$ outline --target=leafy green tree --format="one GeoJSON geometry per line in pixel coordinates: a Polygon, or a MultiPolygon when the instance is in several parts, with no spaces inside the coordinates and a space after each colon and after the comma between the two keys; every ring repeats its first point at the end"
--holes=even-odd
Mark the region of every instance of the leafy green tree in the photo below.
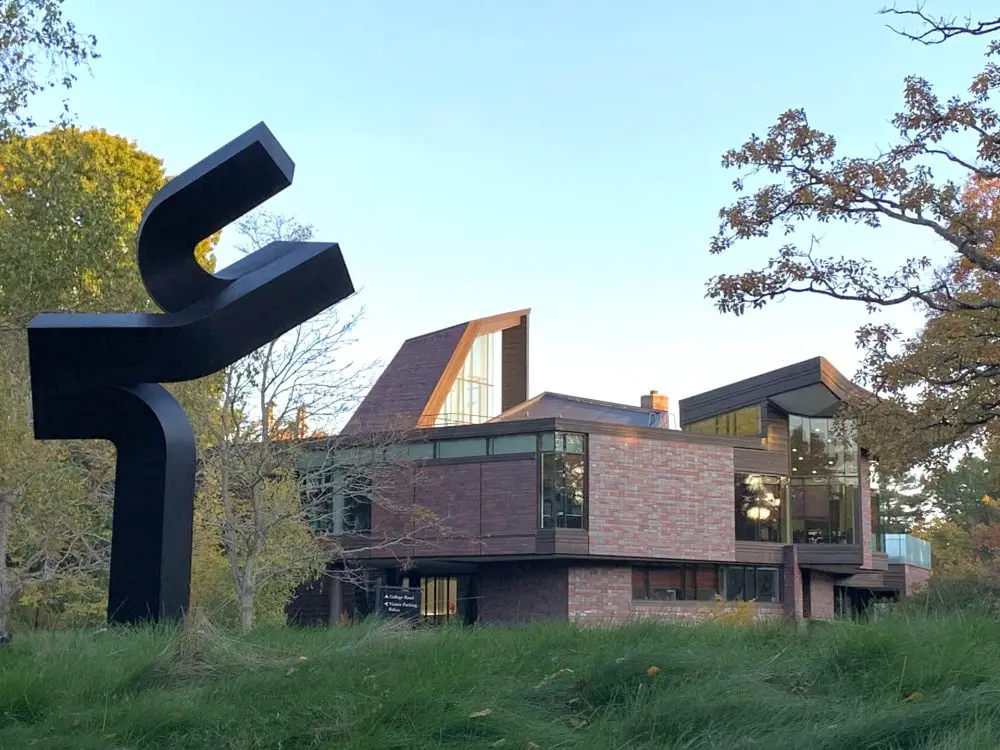
{"type": "Polygon", "coordinates": [[[915,535],[928,541],[931,545],[933,570],[936,579],[966,579],[975,578],[983,573],[982,567],[977,563],[973,541],[969,532],[951,521],[938,520],[914,530],[915,535]]]}
{"type": "MultiPolygon", "coordinates": [[[[973,75],[966,93],[940,95],[926,78],[914,75],[905,80],[902,108],[893,119],[897,142],[871,155],[842,155],[835,137],[817,128],[802,108],[785,111],[763,135],[755,135],[723,156],[723,165],[740,173],[733,184],[741,196],[720,211],[720,226],[710,245],[711,253],[725,253],[744,241],[780,236],[773,258],[753,271],[718,275],[709,281],[708,294],[723,312],[739,315],[789,295],[806,294],[859,303],[870,311],[915,305],[926,314],[926,325],[914,336],[907,336],[889,323],[871,323],[858,330],[858,344],[865,351],[860,375],[875,397],[855,394],[851,408],[864,443],[871,448],[884,475],[899,477],[920,463],[940,471],[949,464],[956,448],[981,446],[1000,419],[1000,400],[997,395],[1000,361],[995,344],[1000,325],[1000,263],[996,185],[1000,175],[1000,117],[990,102],[1000,84],[1000,40],[987,41],[985,66],[973,75]],[[874,260],[837,253],[824,255],[814,230],[830,222],[877,229],[887,223],[921,230],[942,249],[934,256],[914,256],[895,267],[884,268],[874,260]]],[[[903,25],[899,32],[921,44],[972,42],[1000,31],[1000,17],[962,23],[918,10],[885,10],[903,25]]]]}
{"type": "MultiPolygon", "coordinates": [[[[24,325],[40,311],[153,310],[135,264],[134,238],[145,205],[166,180],[161,162],[125,139],[102,131],[62,127],[33,137],[14,136],[0,142],[0,394],[0,458],[0,626],[5,623],[13,600],[37,609],[56,595],[64,600],[74,592],[102,597],[109,552],[113,465],[111,450],[100,443],[35,442],[31,429],[24,325]]],[[[184,384],[174,390],[204,435],[218,412],[218,380],[184,384]]],[[[199,246],[199,261],[211,267],[215,237],[199,246]]],[[[62,605],[60,611],[99,611],[100,602],[62,605]]]]}
{"type": "Polygon", "coordinates": [[[900,482],[889,482],[871,489],[877,499],[881,514],[881,527],[884,533],[893,534],[910,533],[912,529],[921,525],[925,522],[931,509],[931,504],[925,493],[924,488],[911,476],[900,482]]]}
{"type": "Polygon", "coordinates": [[[977,526],[1000,523],[1000,504],[993,499],[1000,496],[1000,465],[986,458],[968,454],[962,458],[952,471],[937,474],[928,481],[925,488],[935,507],[946,519],[968,532],[977,526]]]}
{"type": "Polygon", "coordinates": [[[63,13],[63,0],[0,0],[0,141],[34,126],[36,121],[25,112],[32,98],[43,91],[57,88],[70,89],[76,79],[76,69],[97,57],[95,36],[79,33],[75,26],[63,13]]]}

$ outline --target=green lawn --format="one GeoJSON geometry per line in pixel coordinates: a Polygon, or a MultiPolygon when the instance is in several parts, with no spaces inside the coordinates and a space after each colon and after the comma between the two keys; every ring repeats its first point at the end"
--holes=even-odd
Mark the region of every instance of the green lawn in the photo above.
{"type": "Polygon", "coordinates": [[[835,623],[802,629],[774,626],[740,630],[717,625],[692,627],[639,625],[617,630],[581,630],[558,624],[507,629],[483,628],[408,631],[374,623],[347,629],[317,630],[274,629],[243,637],[191,629],[184,637],[166,628],[21,636],[0,653],[0,748],[349,748],[379,750],[395,748],[591,748],[795,748],[1000,748],[1000,622],[986,615],[957,613],[941,616],[896,616],[874,624],[835,623]]]}

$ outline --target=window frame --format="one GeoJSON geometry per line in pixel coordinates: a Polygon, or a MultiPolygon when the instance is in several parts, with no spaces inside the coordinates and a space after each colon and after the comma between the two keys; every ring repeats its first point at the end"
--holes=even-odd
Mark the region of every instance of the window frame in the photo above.
{"type": "Polygon", "coordinates": [[[732,437],[762,438],[766,436],[766,427],[763,404],[758,403],[741,407],[684,425],[683,430],[699,434],[732,437]],[[740,431],[737,421],[739,415],[753,411],[756,414],[756,430],[751,432],[740,431]]]}
{"type": "Polygon", "coordinates": [[[539,434],[538,469],[538,502],[537,523],[539,529],[566,529],[585,530],[589,528],[589,441],[587,433],[559,431],[539,434]],[[579,515],[564,513],[562,518],[579,517],[581,525],[575,526],[558,525],[555,504],[550,515],[546,515],[546,477],[545,468],[548,457],[556,457],[560,456],[579,457],[582,471],[582,486],[579,491],[582,495],[579,515]],[[574,442],[574,450],[570,451],[558,449],[567,445],[566,436],[579,437],[579,443],[574,442]],[[546,436],[552,436],[551,450],[547,447],[546,436]],[[552,518],[552,524],[546,525],[546,518],[552,518]]]}

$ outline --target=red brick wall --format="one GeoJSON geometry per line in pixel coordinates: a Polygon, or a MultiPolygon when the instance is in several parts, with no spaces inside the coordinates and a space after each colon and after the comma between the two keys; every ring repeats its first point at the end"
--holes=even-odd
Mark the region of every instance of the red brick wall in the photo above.
{"type": "MultiPolygon", "coordinates": [[[[379,539],[392,539],[412,535],[418,542],[407,546],[406,554],[416,556],[521,554],[534,552],[538,510],[537,465],[534,456],[525,459],[438,464],[416,464],[411,476],[404,476],[401,470],[389,502],[374,506],[372,516],[372,537],[379,539]]],[[[401,551],[387,549],[387,555],[401,551]]]]}
{"type": "Polygon", "coordinates": [[[870,464],[868,458],[862,457],[859,460],[861,521],[855,524],[856,543],[861,543],[863,558],[861,568],[872,568],[872,518],[871,507],[870,464]]]}
{"type": "Polygon", "coordinates": [[[813,572],[810,576],[810,611],[811,619],[826,620],[834,618],[834,583],[831,577],[813,572]]]}
{"type": "Polygon", "coordinates": [[[589,509],[590,553],[596,555],[617,555],[677,559],[731,561],[735,559],[734,495],[733,451],[731,447],[591,434],[589,442],[589,509]]]}
{"type": "Polygon", "coordinates": [[[492,563],[481,567],[478,575],[479,607],[479,622],[505,624],[529,621],[535,619],[566,619],[568,607],[568,580],[566,567],[547,563],[512,564],[492,563]]]}
{"type": "Polygon", "coordinates": [[[630,566],[588,566],[568,568],[568,614],[571,621],[589,624],[603,624],[626,621],[631,617],[632,573],[630,566]]]}
{"type": "Polygon", "coordinates": [[[917,593],[925,587],[931,576],[931,571],[917,566],[907,565],[903,565],[904,583],[904,595],[908,596],[917,593]]]}

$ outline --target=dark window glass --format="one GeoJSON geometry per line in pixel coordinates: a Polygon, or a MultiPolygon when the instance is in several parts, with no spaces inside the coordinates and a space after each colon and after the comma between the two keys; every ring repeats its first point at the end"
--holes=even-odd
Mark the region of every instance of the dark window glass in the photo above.
{"type": "Polygon", "coordinates": [[[303,475],[303,500],[310,524],[315,530],[329,534],[358,534],[370,532],[372,519],[371,506],[372,484],[371,477],[366,471],[337,468],[311,471],[303,475]]]}
{"type": "Polygon", "coordinates": [[[735,522],[736,540],[745,541],[784,542],[784,516],[783,512],[785,489],[784,483],[781,477],[742,473],[735,475],[735,522]]]}
{"type": "Polygon", "coordinates": [[[754,600],[760,602],[780,602],[780,569],[776,567],[752,566],[723,566],[721,576],[724,588],[723,593],[724,598],[729,601],[745,601],[754,600]]]}
{"type": "Polygon", "coordinates": [[[585,519],[586,471],[585,440],[583,435],[572,433],[555,433],[553,443],[554,450],[541,453],[541,499],[540,524],[542,528],[584,528],[585,519]]]}
{"type": "Polygon", "coordinates": [[[643,568],[633,568],[632,575],[633,598],[639,600],[652,600],[665,601],[688,600],[712,601],[719,591],[718,567],[713,566],[686,564],[668,566],[643,568]]]}
{"type": "Polygon", "coordinates": [[[759,405],[755,405],[719,415],[686,425],[684,430],[704,434],[723,435],[737,437],[752,437],[762,435],[761,409],[759,405]]]}
{"type": "Polygon", "coordinates": [[[779,572],[777,568],[767,568],[759,567],[755,569],[756,587],[756,599],[760,602],[780,602],[780,589],[779,572]]]}

